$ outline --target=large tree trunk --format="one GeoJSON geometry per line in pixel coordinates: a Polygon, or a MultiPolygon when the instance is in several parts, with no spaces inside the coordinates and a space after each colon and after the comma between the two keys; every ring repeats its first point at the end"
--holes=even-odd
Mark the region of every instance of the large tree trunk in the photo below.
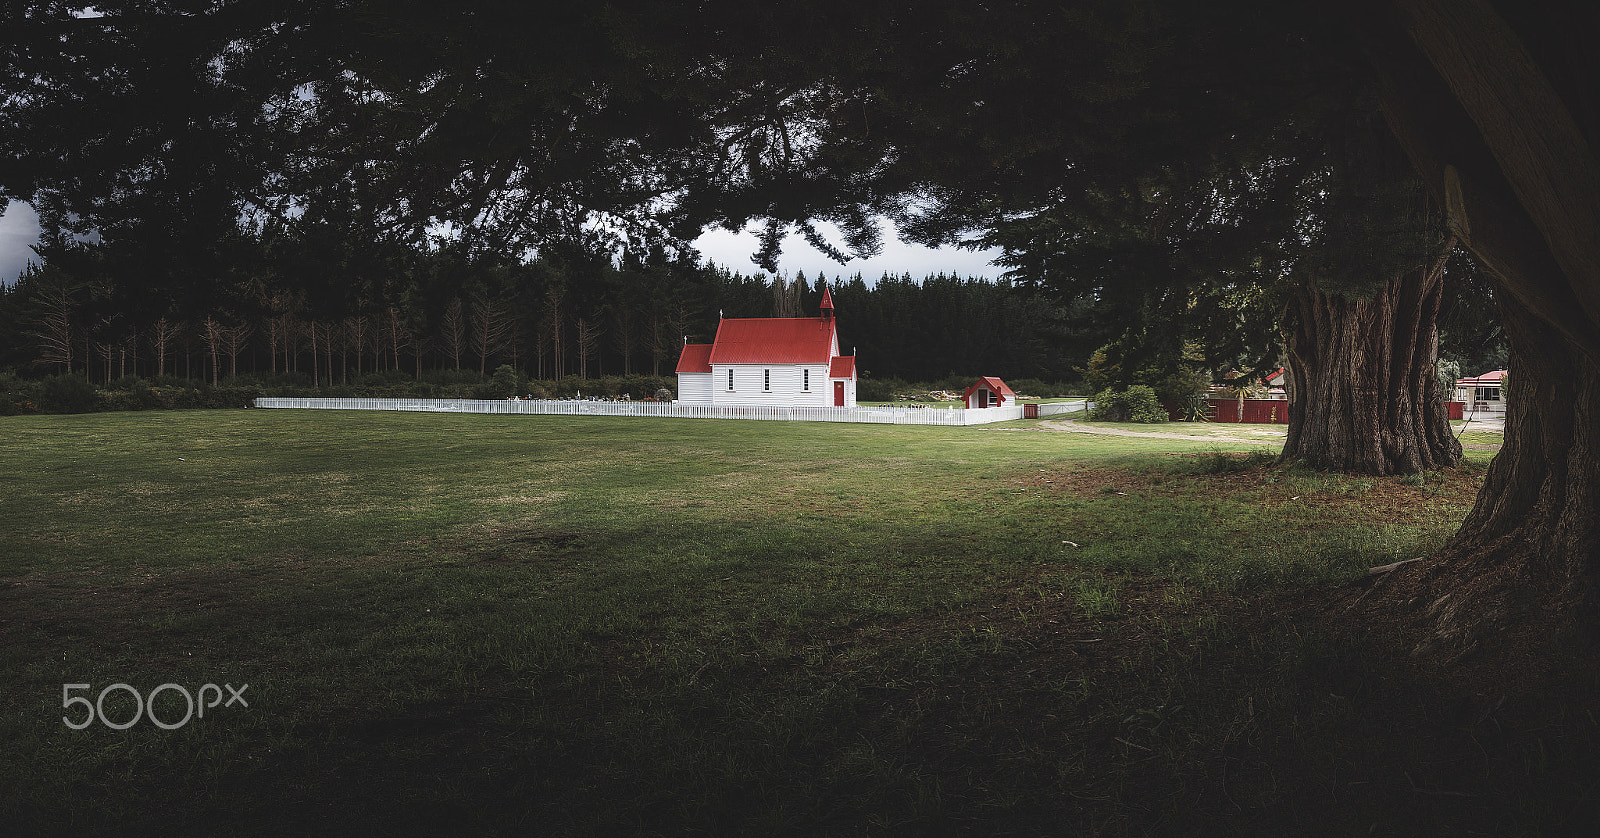
{"type": "Polygon", "coordinates": [[[1593,642],[1600,633],[1596,588],[1600,575],[1600,293],[1600,79],[1590,68],[1600,18],[1578,6],[1536,2],[1515,4],[1516,28],[1487,0],[1391,0],[1387,14],[1368,15],[1357,22],[1383,78],[1383,104],[1389,123],[1433,193],[1448,210],[1452,230],[1499,282],[1497,294],[1512,350],[1504,447],[1492,464],[1474,509],[1443,553],[1400,572],[1407,578],[1393,590],[1408,592],[1427,608],[1439,642],[1453,650],[1508,635],[1523,643],[1550,634],[1528,629],[1565,628],[1559,635],[1593,642]]]}
{"type": "Polygon", "coordinates": [[[1504,446],[1490,467],[1474,507],[1446,549],[1417,574],[1439,641],[1452,650],[1471,648],[1478,641],[1517,625],[1540,624],[1572,637],[1592,639],[1600,622],[1600,415],[1600,366],[1554,333],[1516,301],[1502,295],[1501,312],[1511,344],[1504,446]]]}
{"type": "Polygon", "coordinates": [[[1292,300],[1287,340],[1290,377],[1289,428],[1281,462],[1301,461],[1317,469],[1369,475],[1411,474],[1456,465],[1462,451],[1449,426],[1447,402],[1436,372],[1438,338],[1437,327],[1444,258],[1434,264],[1407,273],[1388,283],[1366,300],[1355,300],[1323,293],[1306,282],[1292,300]]]}

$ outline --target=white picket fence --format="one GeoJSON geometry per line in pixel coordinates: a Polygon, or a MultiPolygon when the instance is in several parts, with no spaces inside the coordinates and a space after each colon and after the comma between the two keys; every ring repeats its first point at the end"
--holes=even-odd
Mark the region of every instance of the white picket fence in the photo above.
{"type": "Polygon", "coordinates": [[[1037,405],[1038,410],[1037,415],[1041,418],[1063,415],[1085,409],[1088,405],[1087,400],[1077,400],[1068,402],[1041,403],[1037,405]]]}
{"type": "MultiPolygon", "coordinates": [[[[967,410],[878,406],[835,408],[682,405],[664,402],[619,402],[531,400],[502,400],[260,397],[254,401],[257,408],[402,411],[460,413],[705,418],[955,426],[986,424],[1024,418],[1023,406],[967,410]]],[[[1075,404],[1039,404],[1039,416],[1055,415],[1077,409],[1075,404]]]]}

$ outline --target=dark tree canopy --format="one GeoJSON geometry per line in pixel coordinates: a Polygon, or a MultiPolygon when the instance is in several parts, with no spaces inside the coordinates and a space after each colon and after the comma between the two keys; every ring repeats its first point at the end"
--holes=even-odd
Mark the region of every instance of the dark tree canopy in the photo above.
{"type": "MultiPolygon", "coordinates": [[[[34,201],[49,226],[97,234],[127,255],[148,254],[152,280],[199,290],[215,266],[206,261],[229,222],[335,223],[348,208],[369,229],[402,242],[445,230],[471,249],[520,255],[568,245],[681,244],[708,223],[771,222],[762,257],[770,264],[785,226],[833,219],[847,232],[840,254],[876,248],[872,215],[887,214],[918,240],[945,243],[988,233],[1015,245],[1017,263],[1051,282],[1056,246],[1089,228],[1063,284],[1088,283],[1114,312],[1136,312],[1156,328],[1198,300],[1221,300],[1252,271],[1273,274],[1280,247],[1316,237],[1286,225],[1274,182],[1314,183],[1315,160],[1338,151],[1351,114],[1381,115],[1452,233],[1491,276],[1509,337],[1515,397],[1506,447],[1438,579],[1537,579],[1466,588],[1433,599],[1459,640],[1482,614],[1515,612],[1510,601],[1535,589],[1550,592],[1587,626],[1600,626],[1600,448],[1591,431],[1600,409],[1600,66],[1591,42],[1600,31],[1600,7],[1554,2],[1395,0],[1333,4],[1093,0],[1000,2],[619,2],[534,10],[507,2],[110,1],[87,19],[62,2],[22,3],[1,56],[0,107],[13,130],[0,139],[0,194],[34,201]],[[1219,224],[1213,189],[1263,196],[1248,224],[1219,224]]],[[[1346,248],[1292,263],[1357,298],[1407,274],[1365,258],[1361,277],[1340,263],[1361,213],[1325,216],[1346,248]]],[[[1434,292],[1418,290],[1417,305],[1438,311],[1434,292]]]]}

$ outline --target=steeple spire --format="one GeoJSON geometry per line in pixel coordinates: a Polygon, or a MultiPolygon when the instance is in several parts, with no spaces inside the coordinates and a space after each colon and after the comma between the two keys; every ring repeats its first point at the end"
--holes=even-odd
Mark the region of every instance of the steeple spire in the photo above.
{"type": "Polygon", "coordinates": [[[824,284],[824,290],[820,305],[821,316],[827,319],[831,319],[834,315],[834,307],[828,287],[824,284]]]}

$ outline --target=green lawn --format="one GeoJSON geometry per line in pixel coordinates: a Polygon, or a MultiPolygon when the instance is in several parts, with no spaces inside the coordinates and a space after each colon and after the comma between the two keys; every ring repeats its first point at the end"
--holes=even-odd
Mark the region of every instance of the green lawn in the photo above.
{"type": "MultiPolygon", "coordinates": [[[[1235,825],[1266,830],[1297,823],[1368,829],[1366,818],[1465,812],[1490,828],[1570,817],[1547,774],[1576,770],[1560,750],[1535,772],[1509,750],[1481,783],[1549,793],[1499,820],[1450,796],[1380,796],[1346,813],[1347,783],[1436,782],[1428,766],[1359,765],[1417,726],[1433,687],[1372,669],[1369,640],[1305,612],[1370,566],[1423,555],[1441,544],[1468,509],[1488,452],[1468,452],[1473,466],[1415,481],[1363,480],[1267,467],[1260,446],[1040,432],[1032,421],[968,428],[652,419],[257,411],[212,411],[0,419],[0,707],[2,823],[67,831],[226,831],[460,831],[554,834],[1188,834],[1235,825]],[[71,729],[63,722],[63,683],[92,699],[117,682],[147,694],[159,685],[248,684],[248,706],[221,706],[179,728],[71,729]]],[[[135,715],[127,691],[111,691],[102,707],[112,720],[135,715]]],[[[170,689],[156,705],[166,720],[183,716],[184,702],[170,689]]]]}

